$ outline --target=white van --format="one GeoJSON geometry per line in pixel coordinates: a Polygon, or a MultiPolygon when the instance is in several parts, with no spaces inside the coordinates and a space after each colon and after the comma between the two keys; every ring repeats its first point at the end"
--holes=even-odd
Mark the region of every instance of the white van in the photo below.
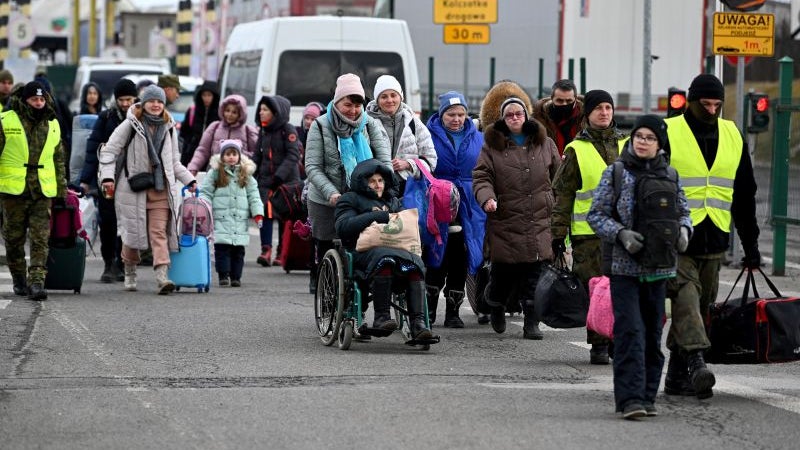
{"type": "Polygon", "coordinates": [[[301,122],[302,109],[308,102],[317,101],[326,104],[333,98],[337,76],[346,73],[356,73],[362,80],[367,96],[371,98],[375,82],[380,75],[391,74],[403,85],[405,101],[417,114],[421,111],[421,99],[418,74],[413,46],[406,22],[401,20],[358,17],[306,16],[302,17],[281,17],[240,24],[234,28],[228,39],[224,56],[220,68],[220,90],[222,97],[233,94],[243,95],[248,102],[248,122],[255,119],[255,107],[262,96],[279,94],[289,99],[292,105],[290,123],[297,125],[301,122]]]}
{"type": "Polygon", "coordinates": [[[70,104],[70,110],[77,113],[83,86],[91,81],[99,85],[104,99],[109,106],[113,93],[113,88],[118,81],[125,76],[131,74],[156,76],[162,74],[169,74],[171,70],[169,60],[165,58],[124,58],[90,57],[81,57],[76,72],[73,95],[73,99],[70,104]]]}

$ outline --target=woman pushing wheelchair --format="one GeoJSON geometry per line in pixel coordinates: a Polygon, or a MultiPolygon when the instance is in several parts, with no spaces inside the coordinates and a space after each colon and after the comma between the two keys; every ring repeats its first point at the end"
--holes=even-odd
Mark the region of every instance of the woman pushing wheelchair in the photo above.
{"type": "Polygon", "coordinates": [[[432,339],[432,334],[425,323],[425,297],[424,264],[419,255],[398,248],[376,247],[363,251],[356,251],[356,243],[362,232],[372,223],[387,224],[391,214],[402,210],[401,201],[390,194],[393,178],[391,169],[376,159],[368,159],[357,164],[350,177],[350,190],[338,200],[335,210],[335,228],[344,248],[353,253],[353,270],[355,277],[368,283],[372,297],[374,312],[373,328],[391,331],[398,328],[398,323],[390,316],[392,292],[405,292],[408,312],[411,337],[416,340],[432,339]]]}

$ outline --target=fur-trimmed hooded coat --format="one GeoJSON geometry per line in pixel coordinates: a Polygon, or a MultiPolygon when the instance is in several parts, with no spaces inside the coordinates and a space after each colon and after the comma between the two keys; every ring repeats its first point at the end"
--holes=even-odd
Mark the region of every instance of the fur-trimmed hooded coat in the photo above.
{"type": "Polygon", "coordinates": [[[533,110],[533,105],[528,95],[522,87],[517,83],[511,80],[501,80],[494,85],[486,94],[481,104],[480,115],[480,129],[484,130],[501,119],[500,114],[500,105],[507,99],[513,97],[520,98],[524,103],[529,116],[530,116],[533,110]]]}
{"type": "Polygon", "coordinates": [[[240,164],[233,167],[223,165],[220,155],[213,155],[209,164],[210,170],[204,179],[200,192],[200,196],[211,202],[214,221],[214,243],[219,244],[226,244],[238,246],[247,246],[250,240],[249,229],[250,219],[260,215],[264,216],[264,207],[259,194],[257,183],[253,175],[256,167],[254,162],[244,155],[240,153],[240,164]],[[226,170],[229,176],[229,182],[227,186],[217,187],[215,185],[221,170],[226,170]],[[242,170],[248,175],[248,183],[243,187],[239,185],[239,175],[242,170]]]}
{"type": "Polygon", "coordinates": [[[490,261],[502,263],[525,263],[553,260],[550,230],[550,217],[554,202],[551,184],[561,160],[554,142],[546,134],[544,126],[533,118],[523,124],[522,133],[526,136],[524,145],[518,146],[510,136],[510,131],[502,119],[489,126],[484,133],[484,144],[473,172],[473,188],[477,201],[482,207],[490,199],[497,200],[497,210],[487,214],[486,234],[490,261]]]}

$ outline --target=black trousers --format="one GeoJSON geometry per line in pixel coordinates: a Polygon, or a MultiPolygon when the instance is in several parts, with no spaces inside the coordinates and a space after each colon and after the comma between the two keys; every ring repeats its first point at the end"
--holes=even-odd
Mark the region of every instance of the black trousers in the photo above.
{"type": "Polygon", "coordinates": [[[449,293],[452,291],[464,291],[468,267],[467,251],[463,232],[457,233],[449,233],[448,240],[442,264],[439,268],[427,268],[425,281],[427,285],[436,286],[443,289],[445,297],[450,297],[449,293]]]}
{"type": "Polygon", "coordinates": [[[98,223],[101,247],[101,254],[105,263],[109,263],[117,261],[121,261],[121,253],[122,245],[121,240],[117,235],[117,222],[114,199],[107,199],[101,195],[98,198],[98,205],[99,219],[98,223]]]}
{"type": "Polygon", "coordinates": [[[214,244],[215,252],[215,265],[216,271],[220,274],[229,274],[232,280],[241,280],[244,265],[245,247],[227,244],[214,244]]]}

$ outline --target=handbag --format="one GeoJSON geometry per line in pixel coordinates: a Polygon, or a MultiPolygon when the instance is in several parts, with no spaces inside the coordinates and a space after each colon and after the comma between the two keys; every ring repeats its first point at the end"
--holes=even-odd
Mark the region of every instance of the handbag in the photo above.
{"type": "Polygon", "coordinates": [[[476,274],[467,274],[466,283],[466,287],[467,297],[472,310],[476,314],[487,314],[491,313],[491,308],[485,300],[488,294],[487,290],[491,271],[491,263],[486,259],[478,269],[476,274]]]}
{"type": "Polygon", "coordinates": [[[301,180],[288,182],[281,185],[270,194],[269,201],[272,206],[273,211],[282,219],[287,220],[304,220],[307,215],[307,209],[302,200],[302,194],[305,182],[301,180]]]}
{"type": "Polygon", "coordinates": [[[535,290],[534,307],[536,315],[548,326],[554,328],[576,328],[585,326],[589,305],[589,297],[582,283],[575,273],[566,268],[566,262],[563,255],[553,263],[544,266],[535,290]]]}
{"type": "Polygon", "coordinates": [[[613,339],[614,318],[612,301],[610,289],[610,279],[606,276],[593,277],[589,281],[589,307],[586,320],[586,325],[587,329],[591,330],[609,339],[613,339]]]}
{"type": "Polygon", "coordinates": [[[784,362],[800,360],[800,297],[784,297],[769,278],[759,268],[753,269],[743,268],[724,302],[714,303],[710,306],[708,317],[708,331],[711,347],[706,353],[707,362],[725,364],[751,364],[784,362]],[[754,271],[759,272],[775,297],[765,298],[760,296],[755,285],[754,271]],[[747,274],[742,295],[739,299],[731,300],[731,296],[745,272],[747,274]],[[751,287],[754,296],[749,298],[751,287]]]}
{"type": "Polygon", "coordinates": [[[380,247],[385,247],[398,249],[407,251],[413,254],[420,256],[422,252],[419,234],[418,213],[417,209],[409,209],[394,213],[390,213],[389,223],[381,224],[374,222],[365,228],[360,234],[356,243],[356,251],[360,252],[380,247]]]}
{"type": "MultiPolygon", "coordinates": [[[[155,186],[154,177],[152,173],[144,172],[127,177],[128,183],[130,187],[133,192],[139,192],[144,191],[151,188],[155,186]]],[[[127,166],[125,169],[127,175],[127,166]]]]}

